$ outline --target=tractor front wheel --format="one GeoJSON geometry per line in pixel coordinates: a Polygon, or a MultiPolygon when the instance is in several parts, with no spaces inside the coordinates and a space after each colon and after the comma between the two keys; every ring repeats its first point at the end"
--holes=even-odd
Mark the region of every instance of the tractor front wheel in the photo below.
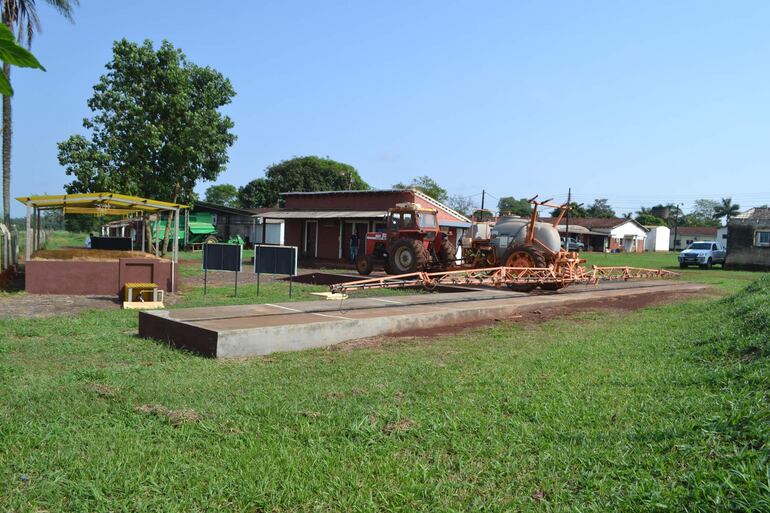
{"type": "Polygon", "coordinates": [[[369,255],[359,255],[356,260],[356,268],[359,273],[360,274],[365,276],[370,274],[373,269],[373,261],[369,255]]]}
{"type": "MultiPolygon", "coordinates": [[[[521,245],[517,244],[508,249],[504,255],[502,260],[504,267],[535,268],[542,268],[546,267],[546,263],[544,255],[538,250],[531,246],[521,245]]],[[[510,290],[528,293],[538,287],[537,282],[533,283],[510,283],[507,285],[510,290]]]]}
{"type": "Polygon", "coordinates": [[[207,235],[203,242],[206,244],[209,244],[218,243],[219,241],[217,237],[213,235],[207,235]]]}
{"type": "Polygon", "coordinates": [[[404,239],[399,239],[393,242],[390,250],[389,261],[390,267],[393,273],[398,274],[407,274],[425,270],[428,266],[428,254],[422,242],[418,240],[404,239]]]}

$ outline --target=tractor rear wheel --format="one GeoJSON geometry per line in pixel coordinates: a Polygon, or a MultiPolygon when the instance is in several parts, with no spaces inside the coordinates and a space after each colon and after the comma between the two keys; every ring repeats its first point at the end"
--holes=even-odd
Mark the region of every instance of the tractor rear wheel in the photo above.
{"type": "MultiPolygon", "coordinates": [[[[502,265],[506,267],[522,267],[543,268],[547,266],[545,258],[542,252],[533,247],[520,244],[516,244],[507,250],[502,259],[502,265]]],[[[508,288],[514,291],[521,292],[530,292],[538,287],[537,283],[523,283],[519,284],[508,284],[508,288]]]]}
{"type": "Polygon", "coordinates": [[[213,235],[209,235],[207,236],[206,236],[203,242],[206,244],[209,244],[218,243],[219,241],[217,237],[213,235]]]}
{"type": "Polygon", "coordinates": [[[369,255],[359,255],[356,260],[356,268],[360,275],[368,275],[372,272],[373,268],[373,261],[369,255]]]}
{"type": "Polygon", "coordinates": [[[456,253],[454,245],[449,241],[448,237],[444,236],[440,246],[437,252],[438,261],[442,268],[447,268],[455,263],[456,253]]]}
{"type": "Polygon", "coordinates": [[[398,274],[407,274],[425,270],[428,266],[429,259],[429,255],[423,244],[420,240],[408,239],[398,239],[392,243],[389,254],[389,265],[393,273],[398,274]]]}

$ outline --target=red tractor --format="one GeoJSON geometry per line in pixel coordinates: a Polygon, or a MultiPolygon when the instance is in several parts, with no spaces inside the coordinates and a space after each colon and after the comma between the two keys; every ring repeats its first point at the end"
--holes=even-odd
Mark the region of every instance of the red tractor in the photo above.
{"type": "Polygon", "coordinates": [[[381,263],[387,274],[405,274],[436,269],[447,269],[455,263],[455,248],[448,239],[448,235],[440,231],[437,220],[437,210],[424,208],[414,203],[400,203],[388,210],[387,232],[369,232],[366,236],[365,252],[356,259],[356,268],[361,275],[369,275],[376,263],[381,263]]]}

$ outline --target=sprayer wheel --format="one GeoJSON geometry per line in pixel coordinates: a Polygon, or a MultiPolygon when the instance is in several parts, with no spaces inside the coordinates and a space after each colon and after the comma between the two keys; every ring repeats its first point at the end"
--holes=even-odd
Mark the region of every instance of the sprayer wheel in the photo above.
{"type": "MultiPolygon", "coordinates": [[[[520,244],[516,244],[508,249],[504,255],[502,260],[504,267],[522,267],[543,268],[547,266],[545,258],[542,252],[533,247],[520,244]]],[[[538,287],[537,283],[521,283],[519,284],[508,284],[508,289],[515,291],[528,293],[538,287]]]]}

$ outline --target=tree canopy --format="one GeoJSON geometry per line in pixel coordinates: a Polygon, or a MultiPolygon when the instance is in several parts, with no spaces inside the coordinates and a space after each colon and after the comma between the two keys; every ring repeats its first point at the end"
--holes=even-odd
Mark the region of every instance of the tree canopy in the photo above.
{"type": "Polygon", "coordinates": [[[595,218],[616,218],[616,213],[610,206],[607,199],[595,199],[594,203],[590,205],[586,208],[586,217],[595,218]]]}
{"type": "Polygon", "coordinates": [[[353,166],[330,159],[313,156],[297,157],[274,164],[267,168],[264,178],[256,178],[238,190],[238,202],[242,208],[273,207],[279,206],[280,193],[287,192],[302,192],[356,190],[367,190],[371,187],[362,179],[357,171],[353,166]]]}
{"type": "MultiPolygon", "coordinates": [[[[588,217],[586,209],[582,205],[575,202],[570,202],[571,209],[569,212],[570,217],[577,218],[583,218],[588,217]]],[[[559,209],[554,209],[550,212],[552,217],[559,217],[561,210],[559,209]]]]}
{"type": "Polygon", "coordinates": [[[447,198],[446,203],[449,207],[460,213],[466,217],[470,217],[475,209],[475,203],[470,197],[466,196],[456,195],[452,195],[447,198]]]}
{"type": "Polygon", "coordinates": [[[509,214],[512,215],[516,215],[524,217],[531,215],[532,207],[526,198],[516,199],[513,197],[501,197],[498,202],[498,210],[501,215],[509,214]]]}
{"type": "Polygon", "coordinates": [[[207,188],[205,192],[205,201],[219,205],[230,207],[238,207],[238,190],[234,185],[228,184],[220,184],[218,185],[213,185],[207,188]]]}
{"type": "Polygon", "coordinates": [[[446,202],[448,199],[448,192],[434,180],[427,176],[421,176],[413,179],[410,183],[406,184],[401,182],[397,183],[392,186],[395,189],[412,189],[417,190],[427,195],[440,202],[446,202]]]}
{"type": "Polygon", "coordinates": [[[90,139],[76,134],[58,145],[58,160],[74,180],[65,187],[68,193],[106,191],[112,191],[170,201],[188,203],[194,199],[194,186],[199,181],[214,181],[228,162],[227,150],[236,140],[231,119],[219,112],[219,108],[230,103],[235,93],[228,79],[212,68],[199,66],[188,61],[181,51],[165,40],[156,51],[150,41],[139,44],[123,39],[114,43],[112,60],[106,65],[107,71],[95,86],[87,105],[95,115],[84,120],[83,125],[90,133],[90,139]]]}
{"type": "Polygon", "coordinates": [[[713,209],[712,216],[715,219],[720,219],[724,218],[728,222],[730,218],[738,214],[740,210],[740,206],[738,204],[732,203],[732,199],[728,197],[729,198],[722,198],[720,202],[715,205],[713,209]]]}

